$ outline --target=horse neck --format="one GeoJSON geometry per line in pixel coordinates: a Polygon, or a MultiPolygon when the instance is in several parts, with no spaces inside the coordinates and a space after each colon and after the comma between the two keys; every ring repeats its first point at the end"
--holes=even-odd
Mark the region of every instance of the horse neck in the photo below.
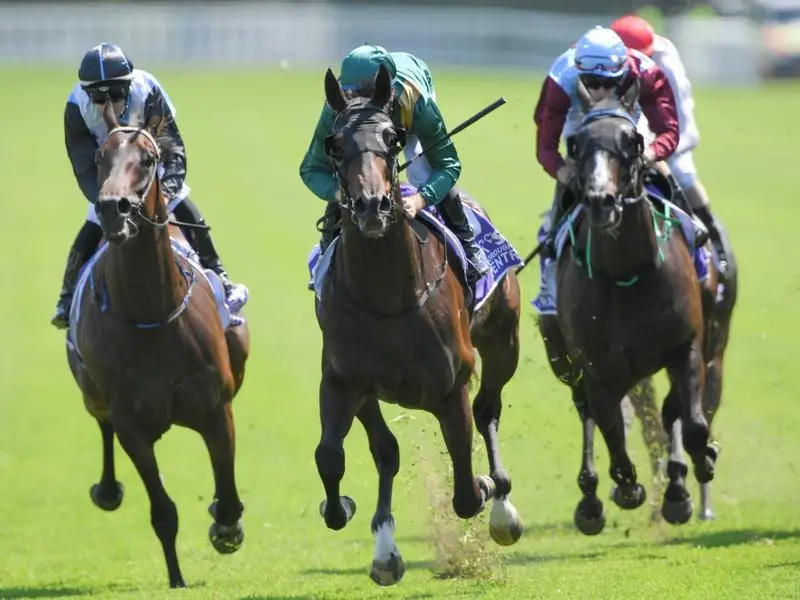
{"type": "Polygon", "coordinates": [[[347,215],[344,219],[338,260],[348,292],[359,306],[382,314],[395,314],[412,306],[417,302],[423,276],[422,269],[421,249],[404,214],[396,210],[394,215],[395,221],[381,239],[368,239],[362,235],[357,226],[347,215]]]}
{"type": "Polygon", "coordinates": [[[658,243],[652,215],[648,202],[643,199],[634,203],[625,205],[621,217],[621,224],[614,234],[592,231],[587,225],[584,232],[587,260],[593,268],[619,281],[630,280],[653,265],[657,258],[658,243]]]}
{"type": "MultiPolygon", "coordinates": [[[[165,319],[183,300],[187,285],[180,273],[171,246],[168,226],[155,226],[144,222],[137,225],[139,229],[137,236],[121,245],[110,245],[104,269],[104,279],[110,305],[124,318],[138,322],[156,322],[165,319]]],[[[169,216],[160,192],[160,185],[155,185],[156,205],[154,215],[146,218],[158,223],[165,222],[169,216]]]]}

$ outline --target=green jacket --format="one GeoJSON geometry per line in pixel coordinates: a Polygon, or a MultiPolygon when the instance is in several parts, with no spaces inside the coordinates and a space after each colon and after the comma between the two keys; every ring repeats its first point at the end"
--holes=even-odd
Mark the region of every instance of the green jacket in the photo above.
{"type": "MultiPolygon", "coordinates": [[[[446,133],[445,122],[433,97],[434,91],[430,71],[423,61],[406,52],[394,52],[390,55],[396,67],[394,86],[395,96],[391,116],[395,126],[405,128],[410,136],[416,136],[424,149],[430,147],[446,133]]],[[[335,170],[324,152],[324,140],[331,133],[335,114],[326,103],[323,107],[312,140],[300,166],[300,175],[304,183],[315,195],[324,200],[334,201],[338,185],[335,175],[335,170]]],[[[449,139],[426,154],[431,170],[429,177],[419,190],[428,205],[436,205],[447,193],[460,177],[461,165],[454,144],[449,139]]]]}

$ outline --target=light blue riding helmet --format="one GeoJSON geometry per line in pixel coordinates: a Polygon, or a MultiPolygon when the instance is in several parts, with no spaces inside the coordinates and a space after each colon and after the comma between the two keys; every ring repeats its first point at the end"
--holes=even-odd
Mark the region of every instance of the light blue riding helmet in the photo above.
{"type": "Polygon", "coordinates": [[[576,42],[574,56],[575,67],[583,75],[617,79],[621,78],[628,72],[629,66],[627,58],[627,48],[617,33],[608,28],[598,26],[588,31],[576,42]]]}

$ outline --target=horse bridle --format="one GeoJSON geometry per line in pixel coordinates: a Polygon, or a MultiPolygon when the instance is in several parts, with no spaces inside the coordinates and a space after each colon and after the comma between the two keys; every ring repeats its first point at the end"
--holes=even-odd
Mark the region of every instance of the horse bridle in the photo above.
{"type": "MultiPolygon", "coordinates": [[[[355,201],[348,188],[345,174],[349,163],[361,154],[370,153],[382,158],[386,163],[390,171],[391,185],[388,196],[391,203],[395,204],[399,188],[398,156],[405,146],[406,140],[406,130],[396,127],[385,110],[366,101],[358,108],[349,106],[337,114],[333,124],[332,133],[325,140],[325,151],[334,166],[340,197],[339,203],[342,208],[352,211],[355,201]],[[378,123],[374,131],[367,132],[361,123],[356,124],[354,131],[347,144],[355,147],[337,156],[336,136],[348,125],[340,125],[341,118],[351,118],[354,112],[369,112],[378,123]],[[391,142],[386,139],[387,133],[393,137],[391,142]],[[359,144],[357,137],[363,142],[359,144]]],[[[356,218],[351,213],[351,218],[356,218]]]]}
{"type": "MultiPolygon", "coordinates": [[[[597,150],[602,150],[619,160],[622,165],[628,165],[623,174],[623,180],[614,199],[614,210],[618,213],[622,213],[624,206],[638,203],[646,197],[642,184],[644,162],[643,155],[644,145],[643,138],[635,129],[636,125],[632,118],[628,115],[615,110],[601,110],[596,113],[588,114],[578,129],[568,140],[568,155],[575,160],[580,173],[580,167],[587,157],[597,150]],[[604,117],[608,118],[625,120],[633,125],[637,143],[634,151],[620,147],[618,136],[614,136],[614,144],[608,144],[605,139],[595,140],[589,140],[578,157],[576,138],[583,128],[604,117]]],[[[578,181],[574,191],[582,202],[585,196],[582,182],[578,181]]],[[[608,232],[612,234],[621,224],[621,219],[617,219],[617,225],[608,232]]]]}
{"type": "Polygon", "coordinates": [[[117,126],[108,132],[108,139],[117,134],[128,133],[134,134],[129,141],[134,141],[138,135],[144,137],[152,147],[153,164],[150,168],[151,174],[148,182],[141,189],[136,191],[136,197],[128,199],[131,205],[131,214],[127,219],[131,232],[130,236],[135,237],[138,233],[139,223],[143,222],[156,228],[164,228],[170,223],[169,217],[163,222],[152,219],[143,214],[142,210],[145,200],[149,194],[153,185],[159,186],[158,169],[161,158],[161,151],[155,138],[147,129],[130,126],[117,126]]]}

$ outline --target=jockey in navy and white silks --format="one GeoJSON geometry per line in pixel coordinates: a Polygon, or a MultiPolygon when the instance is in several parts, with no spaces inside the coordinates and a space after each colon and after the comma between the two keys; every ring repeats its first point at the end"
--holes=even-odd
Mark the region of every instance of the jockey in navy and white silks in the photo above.
{"type": "MultiPolygon", "coordinates": [[[[609,27],[620,36],[627,47],[641,52],[652,59],[662,70],[670,82],[675,96],[680,132],[680,139],[677,149],[667,162],[670,169],[692,208],[708,229],[710,238],[718,253],[721,263],[727,263],[720,230],[721,225],[710,210],[708,194],[698,177],[693,154],[694,149],[699,145],[700,136],[694,111],[695,107],[691,84],[677,48],[668,38],[655,34],[651,25],[643,18],[633,15],[627,15],[615,20],[609,27]]],[[[647,119],[643,116],[639,122],[639,132],[647,139],[651,139],[652,135],[647,119]]]]}
{"type": "MultiPolygon", "coordinates": [[[[640,88],[634,119],[638,120],[643,112],[656,136],[644,151],[645,164],[652,165],[668,158],[677,148],[679,141],[679,130],[675,101],[670,83],[661,69],[650,59],[640,52],[628,49],[616,33],[609,29],[598,26],[586,32],[578,41],[555,60],[543,84],[534,114],[534,121],[537,127],[537,159],[546,172],[559,182],[552,208],[544,219],[540,235],[546,234],[560,219],[566,207],[562,206],[562,191],[573,187],[577,174],[576,165],[570,160],[565,160],[559,150],[560,139],[569,137],[575,132],[584,115],[577,95],[577,86],[579,79],[593,94],[598,92],[622,94],[638,79],[640,88]]],[[[550,272],[555,270],[555,262],[551,259],[547,265],[543,259],[542,265],[540,294],[534,304],[541,314],[555,314],[554,290],[548,290],[548,280],[555,281],[550,272]]]]}
{"type": "MultiPolygon", "coordinates": [[[[99,187],[95,153],[108,137],[108,131],[101,114],[106,101],[112,102],[120,125],[142,126],[154,115],[168,120],[166,132],[175,143],[175,149],[167,160],[159,166],[163,190],[171,210],[179,221],[194,224],[204,224],[203,216],[189,197],[190,188],[186,184],[186,155],[183,141],[175,121],[175,109],[167,94],[154,76],[134,66],[117,45],[102,43],[88,51],[83,57],[78,72],[79,81],[72,88],[65,107],[64,122],[66,151],[79,187],[89,204],[86,220],[76,237],[70,250],[56,312],[50,323],[61,329],[68,328],[68,316],[80,269],[94,254],[103,236],[94,208],[99,192],[99,187]]],[[[184,228],[184,236],[198,255],[203,267],[212,270],[221,278],[231,311],[235,312],[247,301],[248,289],[240,284],[234,284],[229,280],[207,229],[184,228]]]]}

